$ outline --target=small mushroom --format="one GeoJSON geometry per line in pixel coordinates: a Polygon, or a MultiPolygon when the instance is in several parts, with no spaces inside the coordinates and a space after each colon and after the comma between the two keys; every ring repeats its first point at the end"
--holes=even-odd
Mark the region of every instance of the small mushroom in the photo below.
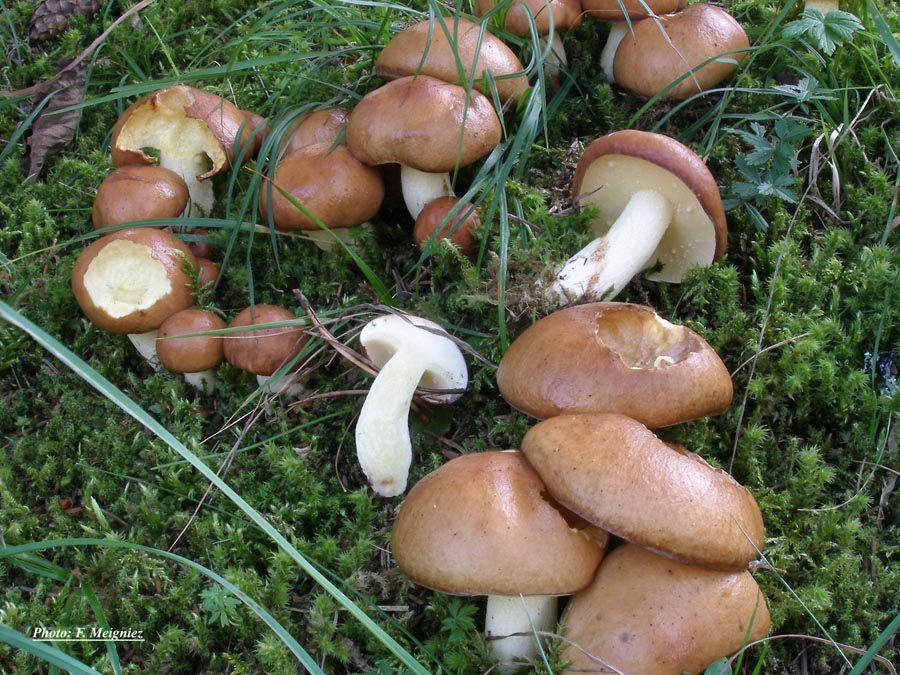
{"type": "Polygon", "coordinates": [[[562,621],[567,642],[561,658],[569,664],[562,673],[572,675],[600,670],[597,659],[608,665],[602,672],[628,673],[632,675],[681,675],[685,673],[702,673],[712,663],[767,635],[771,621],[766,599],[749,571],[715,571],[677,562],[631,544],[624,544],[611,551],[604,559],[591,585],[573,596],[564,612],[562,621]]]}
{"type": "Polygon", "coordinates": [[[712,466],[695,454],[665,443],[639,422],[623,415],[598,413],[555,416],[538,423],[525,434],[521,444],[522,451],[543,480],[554,499],[592,524],[624,539],[682,561],[715,569],[746,569],[751,561],[756,560],[764,543],[764,524],[758,504],[750,492],[725,471],[712,466]]]}
{"type": "Polygon", "coordinates": [[[155,165],[133,164],[116,168],[107,175],[99,186],[92,208],[92,222],[95,229],[113,226],[142,220],[179,218],[188,205],[189,195],[187,185],[177,173],[155,165]]]}
{"type": "Polygon", "coordinates": [[[575,593],[589,584],[604,554],[608,536],[603,532],[586,533],[586,524],[549,499],[541,479],[519,451],[492,450],[460,456],[450,460],[414,485],[401,506],[391,534],[391,550],[401,570],[415,583],[443,593],[470,596],[488,596],[484,630],[490,641],[491,652],[503,667],[537,654],[533,631],[553,631],[557,620],[557,597],[575,593]]]}
{"type": "Polygon", "coordinates": [[[421,398],[433,403],[447,404],[459,399],[468,382],[468,373],[464,357],[458,346],[438,324],[423,318],[402,314],[389,314],[376,317],[363,327],[359,339],[367,358],[380,369],[371,386],[360,412],[355,431],[357,455],[360,465],[376,493],[386,497],[396,496],[405,492],[412,455],[408,418],[411,402],[418,386],[430,390],[421,398]]]}
{"type": "Polygon", "coordinates": [[[709,265],[724,254],[727,237],[727,226],[724,209],[715,179],[701,159],[690,149],[673,138],[657,133],[635,130],[621,130],[597,139],[586,149],[577,166],[572,187],[573,199],[579,207],[593,206],[600,212],[593,224],[598,237],[567,261],[548,290],[549,297],[562,305],[581,299],[608,300],[615,298],[634,276],[644,269],[662,266],[648,275],[651,280],[678,283],[691,267],[709,265]]]}
{"type": "Polygon", "coordinates": [[[222,336],[214,332],[226,328],[224,320],[213,312],[197,308],[189,308],[175,313],[166,319],[159,327],[156,349],[159,362],[170,371],[183,374],[185,380],[199,390],[209,393],[216,389],[218,379],[214,369],[224,361],[224,350],[222,336]]]}
{"type": "Polygon", "coordinates": [[[475,235],[481,224],[475,207],[469,204],[461,204],[458,197],[440,197],[426,204],[416,219],[413,232],[413,238],[419,248],[423,249],[432,242],[447,239],[458,247],[462,254],[468,256],[475,252],[475,235]]]}
{"type": "Polygon", "coordinates": [[[401,165],[402,192],[409,213],[415,219],[427,203],[439,197],[454,195],[449,174],[478,160],[490,152],[501,141],[501,125],[493,105],[482,93],[426,75],[417,75],[396,79],[366,94],[350,113],[345,141],[350,151],[362,162],[371,166],[395,163],[401,165]]]}
{"type": "Polygon", "coordinates": [[[191,273],[196,267],[196,259],[186,244],[165,230],[153,228],[125,228],[101,237],[85,248],[75,261],[71,281],[73,293],[84,314],[98,327],[111,333],[126,334],[138,350],[152,365],[156,366],[156,339],[158,326],[172,314],[193,305],[195,300],[191,288],[191,273]]]}
{"type": "Polygon", "coordinates": [[[710,345],[692,329],[666,321],[650,307],[631,303],[601,302],[573,306],[559,310],[535,322],[516,338],[501,359],[496,376],[500,393],[510,405],[540,420],[557,415],[590,412],[613,412],[627,415],[655,429],[722,412],[730,405],[733,395],[733,385],[728,369],[710,345]]]}

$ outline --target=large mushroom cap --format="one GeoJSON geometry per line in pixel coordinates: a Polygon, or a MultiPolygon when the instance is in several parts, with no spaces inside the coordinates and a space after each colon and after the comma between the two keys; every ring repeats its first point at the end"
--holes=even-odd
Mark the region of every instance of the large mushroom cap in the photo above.
{"type": "Polygon", "coordinates": [[[713,87],[733,72],[749,47],[749,40],[743,28],[728,12],[712,4],[698,3],[689,6],[683,11],[653,20],[635,22],[631,32],[622,39],[615,53],[613,64],[614,79],[622,87],[639,96],[651,98],[684,74],[694,72],[665,93],[666,98],[681,100],[713,87]]]}
{"type": "MultiPolygon", "coordinates": [[[[539,35],[549,35],[552,23],[554,31],[561,31],[576,27],[581,24],[583,13],[581,0],[517,0],[508,6],[505,13],[503,27],[512,34],[520,36],[526,36],[530,33],[532,21],[539,35]]],[[[475,7],[476,16],[484,16],[498,4],[498,0],[476,0],[475,7]]]]}
{"type": "Polygon", "coordinates": [[[647,275],[654,280],[678,283],[692,266],[708,266],[724,254],[727,241],[727,224],[719,190],[714,177],[700,158],[689,148],[669,136],[640,130],[620,130],[594,140],[583,153],[575,172],[572,188],[573,200],[581,207],[593,206],[599,210],[599,218],[593,223],[598,235],[604,234],[620,215],[634,193],[643,190],[655,191],[665,197],[672,206],[672,219],[657,247],[649,267],[661,262],[662,270],[647,275]]]}
{"type": "Polygon", "coordinates": [[[260,188],[259,209],[265,218],[271,208],[274,224],[280,230],[320,230],[317,223],[279,191],[283,190],[329,228],[346,228],[361,224],[371,218],[378,212],[384,197],[383,180],[378,170],[357,160],[343,144],[332,147],[331,142],[320,142],[297,147],[277,163],[273,184],[266,183],[260,188]]]}
{"type": "Polygon", "coordinates": [[[490,152],[501,141],[501,126],[495,110],[488,99],[477,91],[468,92],[463,87],[426,75],[396,79],[366,94],[350,113],[345,141],[350,151],[362,162],[372,166],[391,163],[397,163],[425,172],[438,173],[449,172],[474,162],[490,152]]]}
{"type": "Polygon", "coordinates": [[[285,156],[303,147],[317,143],[328,143],[329,147],[338,142],[345,129],[349,112],[342,108],[330,108],[310,111],[302,114],[289,124],[279,144],[279,150],[285,156]]]}
{"type": "Polygon", "coordinates": [[[599,527],[625,539],[683,561],[718,569],[741,569],[757,558],[764,543],[764,527],[760,510],[752,494],[725,471],[713,467],[696,455],[664,443],[642,424],[626,416],[614,414],[580,414],[554,417],[540,422],[528,431],[522,441],[522,451],[543,480],[549,491],[560,503],[599,527]]]}
{"type": "Polygon", "coordinates": [[[107,175],[100,185],[92,206],[92,222],[95,229],[142,220],[174,218],[180,217],[188,204],[189,194],[187,185],[177,173],[155,165],[133,164],[116,168],[107,175]]]}
{"type": "MultiPolygon", "coordinates": [[[[226,360],[235,367],[258,376],[270,376],[283,367],[289,364],[300,352],[308,337],[304,329],[294,326],[274,326],[248,331],[239,331],[224,337],[224,351],[226,360]]],[[[277,323],[295,320],[296,316],[290,310],[276,305],[264,304],[257,304],[246,308],[233,318],[228,328],[241,328],[264,324],[277,323]]]]}
{"type": "Polygon", "coordinates": [[[644,19],[652,15],[660,15],[675,12],[685,7],[687,0],[580,0],[586,14],[596,19],[610,21],[617,21],[626,19],[644,19]]]}
{"type": "Polygon", "coordinates": [[[414,75],[429,75],[451,83],[471,83],[477,89],[481,87],[484,73],[488,72],[494,77],[500,101],[517,100],[529,86],[522,63],[509,47],[484,26],[461,17],[422,21],[406,28],[395,35],[385,46],[376,60],[376,73],[386,81],[414,75]]]}
{"type": "Polygon", "coordinates": [[[542,481],[518,451],[488,451],[458,457],[449,461],[413,486],[402,505],[392,533],[392,550],[397,563],[407,576],[416,583],[441,592],[463,595],[571,594],[589,583],[605,549],[581,531],[574,529],[547,496],[542,481]]]}
{"type": "Polygon", "coordinates": [[[571,599],[563,616],[564,631],[569,645],[561,657],[570,663],[564,673],[596,672],[600,667],[588,654],[598,658],[621,672],[637,675],[675,675],[702,673],[711,663],[734,653],[745,644],[762,638],[768,633],[771,621],[766,601],[750,572],[721,572],[684,564],[660,556],[634,545],[625,544],[610,552],[603,561],[592,584],[571,599]]]}
{"type": "Polygon", "coordinates": [[[655,429],[724,411],[732,400],[733,387],[729,371],[710,345],[691,329],[668,322],[649,307],[630,303],[600,302],[573,306],[552,313],[527,328],[513,343],[501,359],[497,373],[497,381],[501,394],[514,407],[533,417],[543,419],[561,414],[589,412],[614,412],[628,415],[655,429]]]}
{"type": "Polygon", "coordinates": [[[192,292],[190,271],[196,266],[195,256],[184,242],[164,230],[152,228],[127,228],[110,233],[92,242],[78,257],[72,271],[72,289],[78,303],[87,317],[100,328],[113,333],[128,334],[144,333],[157,329],[161,323],[173,313],[191,306],[195,299],[192,292]]]}

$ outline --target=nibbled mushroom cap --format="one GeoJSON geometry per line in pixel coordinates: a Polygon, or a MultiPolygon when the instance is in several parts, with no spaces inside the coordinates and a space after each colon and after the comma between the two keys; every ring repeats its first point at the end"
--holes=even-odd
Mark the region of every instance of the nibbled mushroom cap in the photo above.
{"type": "MultiPolygon", "coordinates": [[[[547,35],[550,31],[551,17],[554,31],[562,31],[576,27],[581,24],[583,17],[581,0],[516,0],[507,7],[503,28],[516,36],[529,36],[532,19],[538,34],[547,35]]],[[[474,13],[478,16],[484,16],[498,4],[498,0],[476,0],[474,13]]]]}
{"type": "Polygon", "coordinates": [[[384,197],[384,182],[378,170],[361,162],[352,155],[345,145],[332,146],[331,142],[319,142],[297,148],[280,160],[276,166],[274,184],[264,183],[259,192],[259,211],[264,218],[268,217],[270,204],[275,225],[280,230],[319,230],[317,223],[291,202],[278,188],[287,192],[329,228],[346,228],[361,224],[371,218],[378,212],[384,197]]]}
{"type": "Polygon", "coordinates": [[[188,188],[183,179],[175,172],[155,165],[133,164],[116,168],[107,175],[100,185],[92,206],[92,222],[95,229],[142,220],[173,218],[179,217],[187,206],[189,198],[188,188]]]}
{"type": "Polygon", "coordinates": [[[711,663],[734,653],[747,643],[761,639],[768,633],[771,621],[767,603],[753,576],[747,571],[725,572],[706,569],[673,561],[631,544],[624,544],[611,551],[600,566],[593,583],[570,600],[562,618],[564,634],[571,645],[561,655],[570,664],[564,673],[587,673],[598,666],[589,654],[630,675],[681,675],[685,673],[702,673],[711,663]]]}
{"type": "Polygon", "coordinates": [[[420,171],[432,173],[449,172],[474,162],[490,152],[502,139],[499,119],[490,101],[478,91],[467,92],[463,87],[425,75],[394,80],[366,94],[350,113],[345,142],[352,153],[362,162],[371,166],[393,163],[409,166],[420,171]]]}
{"type": "Polygon", "coordinates": [[[691,267],[708,266],[724,254],[727,242],[727,223],[719,189],[714,177],[701,158],[689,148],[673,138],[659,133],[637,130],[621,130],[595,139],[586,149],[578,163],[572,185],[573,200],[581,207],[594,206],[600,213],[593,225],[598,236],[604,234],[615,221],[634,192],[645,189],[655,190],[665,196],[673,206],[673,218],[655,253],[656,259],[663,264],[662,270],[646,275],[653,280],[678,283],[691,267]]]}
{"type": "Polygon", "coordinates": [[[606,547],[570,524],[548,496],[540,478],[519,451],[486,451],[457,457],[449,461],[414,485],[401,506],[392,534],[392,552],[400,568],[415,583],[446,593],[462,595],[561,595],[573,593],[589,584],[606,547]]]}
{"type": "Polygon", "coordinates": [[[203,153],[209,157],[210,163],[208,170],[197,176],[202,180],[228,169],[232,160],[236,143],[254,132],[253,115],[219,96],[187,85],[175,85],[150,93],[129,106],[119,118],[113,128],[110,149],[113,162],[116,166],[138,163],[155,164],[157,159],[144,152],[144,148],[153,148],[187,157],[203,153]]]}
{"type": "Polygon", "coordinates": [[[640,20],[649,17],[648,8],[656,15],[668,14],[680,10],[686,6],[686,0],[581,0],[583,8],[586,14],[598,20],[617,21],[627,18],[640,20]]]}
{"type": "Polygon", "coordinates": [[[460,66],[465,78],[472,78],[473,88],[480,89],[484,72],[490,72],[495,79],[498,96],[501,101],[518,100],[529,86],[521,61],[504,42],[477,23],[461,17],[443,17],[444,24],[427,19],[411,25],[394,35],[381,51],[376,61],[376,72],[382,79],[391,80],[414,75],[429,75],[450,83],[461,84],[468,81],[460,78],[460,66]]]}
{"type": "Polygon", "coordinates": [[[614,412],[628,415],[654,429],[725,411],[733,398],[733,384],[727,368],[711,346],[691,329],[665,321],[650,307],[630,303],[598,302],[567,307],[538,320],[515,339],[501,359],[497,373],[497,383],[502,396],[515,408],[535,418],[543,419],[562,414],[590,412],[614,412]]]}
{"type": "Polygon", "coordinates": [[[224,360],[223,341],[221,335],[192,335],[188,337],[181,337],[190,334],[220,330],[226,327],[224,320],[213,312],[196,308],[190,308],[174,313],[159,326],[157,344],[157,356],[161,364],[171,371],[179,373],[192,373],[201,372],[215,367],[224,360]]]}
{"type": "Polygon", "coordinates": [[[165,230],[141,227],[118,230],[99,238],[83,250],[74,264],[71,283],[74,296],[85,315],[98,327],[112,333],[142,333],[157,329],[164,320],[177,311],[190,307],[195,301],[191,288],[190,270],[196,266],[196,258],[185,243],[165,230]]]}
{"type": "Polygon", "coordinates": [[[658,22],[653,20],[636,22],[629,33],[623,38],[616,51],[613,66],[615,80],[621,87],[639,96],[651,98],[681,76],[702,64],[707,63],[666,92],[665,99],[682,100],[713,87],[732,73],[747,52],[724,54],[749,48],[749,39],[741,25],[728,12],[712,4],[696,3],[677,13],[659,17],[658,22]],[[723,54],[722,59],[706,63],[709,59],[723,54]]]}
{"type": "MultiPolygon", "coordinates": [[[[270,376],[287,364],[299,354],[308,337],[303,328],[292,326],[284,326],[237,332],[224,336],[224,351],[226,360],[238,369],[257,375],[270,376]]],[[[295,320],[296,316],[289,310],[280,306],[268,304],[257,304],[246,308],[233,318],[227,327],[235,328],[295,320]]]]}
{"type": "Polygon", "coordinates": [[[522,441],[522,451],[543,480],[551,494],[562,504],[595,525],[627,540],[680,560],[717,569],[741,569],[757,558],[764,543],[764,527],[760,509],[752,494],[724,470],[713,467],[695,454],[665,443],[639,422],[623,415],[599,413],[557,416],[538,423],[527,432],[522,441]]]}

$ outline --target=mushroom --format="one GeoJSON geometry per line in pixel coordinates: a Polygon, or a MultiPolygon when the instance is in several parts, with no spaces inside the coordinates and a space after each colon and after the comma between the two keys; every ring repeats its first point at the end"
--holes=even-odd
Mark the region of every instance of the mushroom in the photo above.
{"type": "Polygon", "coordinates": [[[310,111],[301,114],[289,123],[279,144],[279,152],[283,157],[303,147],[317,143],[328,143],[329,147],[339,141],[346,127],[349,112],[343,108],[331,108],[310,111]]]}
{"type": "Polygon", "coordinates": [[[484,630],[494,658],[505,664],[535,656],[534,631],[552,631],[557,623],[557,597],[574,593],[589,584],[604,554],[608,537],[603,533],[587,534],[584,523],[547,498],[544,484],[519,451],[490,451],[457,456],[415,484],[401,505],[391,536],[391,549],[399,567],[412,582],[443,593],[471,596],[488,596],[484,630]]]}
{"type": "Polygon", "coordinates": [[[413,232],[413,238],[419,248],[424,249],[432,242],[447,239],[458,247],[465,256],[473,255],[475,248],[475,234],[480,227],[480,220],[475,207],[470,204],[461,204],[458,197],[440,197],[426,204],[416,219],[413,232]]]}
{"type": "Polygon", "coordinates": [[[592,524],[624,539],[679,560],[716,569],[746,569],[750,562],[757,559],[764,544],[764,526],[759,506],[751,493],[724,470],[713,467],[695,454],[665,443],[638,421],[619,414],[588,413],[552,417],[538,423],[524,435],[521,450],[541,477],[554,499],[592,524]]]}
{"type": "Polygon", "coordinates": [[[188,205],[189,195],[187,185],[177,173],[155,165],[133,164],[116,168],[107,175],[99,186],[92,208],[92,222],[95,229],[128,223],[135,221],[157,219],[173,219],[179,217],[188,205]]]}
{"type": "Polygon", "coordinates": [[[501,395],[515,408],[535,418],[544,419],[557,415],[590,412],[610,412],[628,415],[653,428],[663,427],[722,412],[730,405],[733,395],[733,385],[728,369],[710,345],[691,328],[674,324],[662,318],[650,307],[630,303],[600,302],[573,306],[555,312],[537,321],[516,338],[501,359],[496,376],[501,395]]]}
{"type": "Polygon", "coordinates": [[[153,228],[125,228],[102,236],[85,248],[75,261],[71,279],[73,293],[84,314],[98,327],[111,333],[126,334],[145,359],[156,368],[156,339],[158,326],[175,312],[190,307],[194,302],[191,274],[196,267],[196,259],[186,244],[165,230],[153,228]]]}
{"type": "Polygon", "coordinates": [[[329,142],[319,142],[296,148],[277,163],[273,180],[262,185],[259,195],[259,209],[261,214],[271,218],[276,228],[283,231],[303,230],[313,242],[328,251],[335,245],[336,237],[349,241],[348,231],[351,227],[363,224],[378,212],[384,197],[384,182],[378,170],[359,161],[343,144],[333,145],[329,142]],[[300,203],[305,211],[298,208],[292,200],[300,203]],[[329,230],[325,231],[320,228],[320,222],[329,230]]]}
{"type": "Polygon", "coordinates": [[[371,166],[395,163],[401,164],[402,193],[409,213],[415,219],[427,203],[438,197],[454,195],[449,173],[473,163],[491,151],[501,141],[501,126],[497,114],[490,101],[479,92],[426,75],[417,75],[396,79],[366,94],[350,113],[345,141],[350,150],[360,161],[371,166]]]}
{"type": "Polygon", "coordinates": [[[574,203],[580,207],[595,207],[599,213],[593,224],[598,237],[567,261],[548,290],[549,297],[562,305],[584,298],[590,300],[608,300],[617,296],[633,277],[646,268],[662,266],[647,275],[651,280],[678,283],[691,267],[709,265],[724,254],[727,237],[727,225],[723,206],[716,181],[702,160],[691,150],[673,138],[657,133],[635,130],[621,130],[597,139],[586,149],[577,166],[572,187],[574,203]]]}
{"type": "Polygon", "coordinates": [[[253,152],[258,142],[259,118],[215,94],[185,85],[177,85],[158,90],[142,98],[128,107],[113,126],[110,150],[115,166],[138,163],[157,164],[178,174],[187,184],[192,205],[203,215],[211,213],[214,203],[213,186],[208,179],[229,168],[237,152],[253,152]]]}
{"type": "Polygon", "coordinates": [[[195,308],[189,308],[172,314],[159,327],[156,347],[159,363],[171,371],[183,374],[185,380],[199,390],[209,393],[216,388],[218,380],[214,369],[224,361],[224,349],[221,335],[214,333],[227,327],[224,320],[211,311],[195,308]]]}
{"type": "Polygon", "coordinates": [[[725,10],[711,4],[697,3],[689,6],[681,12],[635,23],[616,49],[613,61],[613,80],[629,92],[649,99],[664,91],[664,98],[681,100],[710,89],[733,73],[749,46],[749,39],[742,26],[725,10]],[[677,81],[669,90],[665,89],[677,81]]]}
{"type": "Polygon", "coordinates": [[[380,53],[376,61],[376,75],[388,81],[410,76],[427,75],[468,88],[467,83],[486,94],[482,89],[485,76],[488,72],[495,83],[498,97],[501,102],[517,102],[529,87],[521,61],[502,40],[488,31],[486,25],[461,17],[455,16],[451,18],[437,17],[412,24],[393,36],[380,53]]]}
{"type": "Polygon", "coordinates": [[[468,373],[464,357],[458,346],[438,324],[423,318],[398,313],[378,316],[363,327],[359,339],[366,356],[380,370],[370,388],[360,412],[355,431],[357,456],[362,469],[376,493],[386,497],[398,496],[405,491],[412,455],[411,443],[407,421],[411,402],[418,386],[432,391],[421,396],[428,402],[443,404],[451,403],[460,397],[468,382],[468,373]]]}
{"type": "Polygon", "coordinates": [[[592,583],[570,599],[562,618],[567,645],[560,657],[569,664],[562,672],[566,674],[593,672],[600,668],[597,659],[606,665],[601,672],[616,672],[634,675],[681,675],[685,673],[702,673],[710,664],[767,635],[771,622],[767,603],[753,576],[747,571],[715,571],[677,562],[631,544],[624,544],[611,551],[604,559],[592,583]]]}
{"type": "Polygon", "coordinates": [[[286,373],[274,381],[273,377],[279,372],[291,368],[309,338],[307,332],[296,325],[296,316],[288,309],[277,305],[260,303],[245,308],[234,317],[228,325],[228,329],[243,329],[255,326],[262,326],[253,330],[238,330],[224,337],[224,359],[237,368],[254,375],[262,389],[291,396],[302,392],[303,387],[297,375],[286,373]]]}

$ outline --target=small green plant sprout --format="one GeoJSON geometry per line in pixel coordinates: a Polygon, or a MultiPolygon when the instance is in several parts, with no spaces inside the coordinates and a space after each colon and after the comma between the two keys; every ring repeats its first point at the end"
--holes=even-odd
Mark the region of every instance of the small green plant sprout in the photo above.
{"type": "MultiPolygon", "coordinates": [[[[799,38],[808,40],[816,49],[827,55],[832,55],[838,47],[852,40],[854,34],[863,29],[862,23],[854,14],[837,9],[837,4],[835,0],[833,9],[826,11],[808,1],[799,18],[784,25],[783,34],[785,38],[799,38]]],[[[830,4],[821,1],[820,5],[830,4]]]]}
{"type": "Polygon", "coordinates": [[[241,603],[239,599],[232,595],[220,586],[216,585],[201,591],[202,602],[201,607],[209,616],[209,621],[223,627],[234,625],[236,621],[236,612],[238,607],[241,603]]]}

